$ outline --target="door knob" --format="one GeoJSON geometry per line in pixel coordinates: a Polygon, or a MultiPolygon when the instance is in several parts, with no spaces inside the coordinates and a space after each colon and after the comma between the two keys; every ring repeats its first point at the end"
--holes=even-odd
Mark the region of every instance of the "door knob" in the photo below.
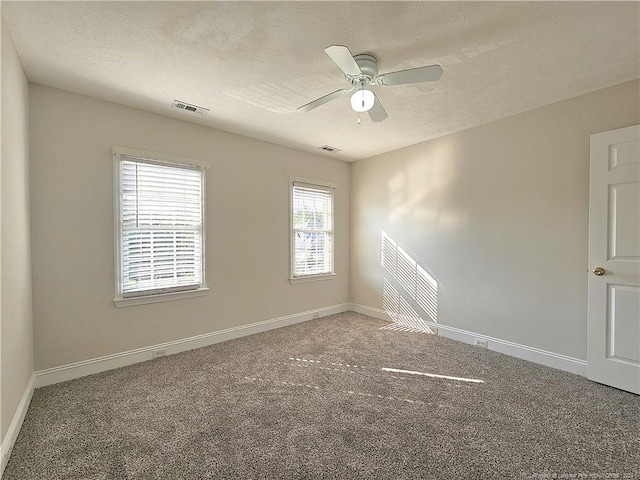
{"type": "Polygon", "coordinates": [[[592,273],[597,276],[601,276],[605,274],[605,269],[602,267],[598,267],[594,267],[592,270],[592,273]]]}

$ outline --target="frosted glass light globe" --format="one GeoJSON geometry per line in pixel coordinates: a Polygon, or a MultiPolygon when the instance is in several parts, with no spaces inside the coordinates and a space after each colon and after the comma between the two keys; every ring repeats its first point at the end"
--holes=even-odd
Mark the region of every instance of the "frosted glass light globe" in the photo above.
{"type": "Polygon", "coordinates": [[[375,97],[372,91],[364,89],[357,90],[352,96],[350,100],[352,109],[357,112],[361,113],[369,111],[373,106],[375,101],[375,97]]]}

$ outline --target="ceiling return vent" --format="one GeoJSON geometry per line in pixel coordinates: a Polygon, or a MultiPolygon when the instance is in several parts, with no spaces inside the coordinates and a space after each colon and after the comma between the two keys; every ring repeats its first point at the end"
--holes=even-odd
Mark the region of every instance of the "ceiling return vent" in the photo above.
{"type": "Polygon", "coordinates": [[[197,106],[183,102],[178,100],[174,100],[173,107],[178,109],[187,111],[203,115],[207,114],[209,111],[209,109],[202,107],[197,106]]]}
{"type": "Polygon", "coordinates": [[[324,145],[318,148],[320,149],[329,152],[340,152],[341,150],[335,147],[333,147],[328,145],[324,145]]]}

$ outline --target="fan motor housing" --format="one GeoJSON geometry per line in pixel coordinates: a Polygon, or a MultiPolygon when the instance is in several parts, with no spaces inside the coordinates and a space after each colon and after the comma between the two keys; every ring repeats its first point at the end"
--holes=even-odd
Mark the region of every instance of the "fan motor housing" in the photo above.
{"type": "Polygon", "coordinates": [[[362,81],[366,79],[369,81],[366,83],[370,83],[374,81],[378,74],[377,59],[373,55],[365,54],[360,54],[353,57],[362,72],[362,75],[354,76],[347,76],[347,80],[354,84],[362,81]]]}

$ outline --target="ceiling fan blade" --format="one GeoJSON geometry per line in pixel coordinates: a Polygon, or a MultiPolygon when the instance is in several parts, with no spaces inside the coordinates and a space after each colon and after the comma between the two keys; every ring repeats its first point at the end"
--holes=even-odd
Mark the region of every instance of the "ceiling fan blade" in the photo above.
{"type": "Polygon", "coordinates": [[[347,89],[341,89],[343,90],[338,90],[317,99],[309,103],[297,108],[297,111],[307,112],[316,108],[328,102],[345,94],[350,91],[347,89]]]}
{"type": "Polygon", "coordinates": [[[346,46],[338,45],[332,45],[324,49],[327,54],[338,66],[346,75],[353,75],[353,76],[362,74],[362,71],[354,59],[352,54],[346,46]]]}
{"type": "Polygon", "coordinates": [[[375,101],[374,105],[368,112],[370,117],[373,122],[380,122],[386,119],[388,115],[377,96],[375,96],[375,101]]]}
{"type": "Polygon", "coordinates": [[[426,82],[435,81],[439,80],[443,72],[442,68],[438,65],[432,65],[418,68],[404,70],[380,75],[376,79],[376,84],[383,86],[388,86],[426,82]]]}

